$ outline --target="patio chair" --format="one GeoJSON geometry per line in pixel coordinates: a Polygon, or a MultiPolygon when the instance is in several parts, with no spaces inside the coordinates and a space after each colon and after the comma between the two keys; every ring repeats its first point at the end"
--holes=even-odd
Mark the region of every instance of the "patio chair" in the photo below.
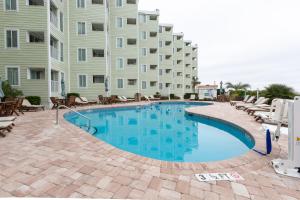
{"type": "Polygon", "coordinates": [[[69,107],[75,107],[76,109],[76,100],[75,102],[76,96],[70,96],[68,99],[67,104],[65,104],[69,107]]]}
{"type": "Polygon", "coordinates": [[[145,95],[142,97],[147,101],[151,101],[149,97],[145,95]]]}
{"type": "Polygon", "coordinates": [[[82,106],[90,104],[87,102],[85,102],[80,99],[82,98],[76,97],[75,100],[76,105],[82,106]]]}
{"type": "Polygon", "coordinates": [[[90,101],[85,97],[79,97],[83,102],[87,102],[89,104],[97,104],[97,101],[96,100],[92,100],[90,101]]]}
{"type": "Polygon", "coordinates": [[[0,122],[0,135],[4,137],[6,136],[4,133],[5,130],[9,132],[11,132],[12,126],[13,126],[13,122],[6,121],[8,122],[0,122]]]}
{"type": "Polygon", "coordinates": [[[57,97],[50,97],[50,99],[52,103],[53,104],[52,109],[56,109],[57,107],[61,105],[61,103],[58,99],[57,97]]]}
{"type": "Polygon", "coordinates": [[[31,111],[38,111],[40,109],[45,110],[45,106],[43,105],[33,105],[26,99],[24,99],[22,105],[22,110],[31,111]]]}
{"type": "MultiPolygon", "coordinates": [[[[9,117],[0,117],[0,122],[12,122],[16,120],[16,117],[15,116],[11,116],[9,117]]],[[[14,126],[14,122],[12,125],[14,126]]]]}
{"type": "Polygon", "coordinates": [[[230,105],[233,106],[234,106],[238,103],[243,103],[247,102],[247,100],[251,97],[248,95],[246,95],[242,101],[230,101],[230,105]]]}

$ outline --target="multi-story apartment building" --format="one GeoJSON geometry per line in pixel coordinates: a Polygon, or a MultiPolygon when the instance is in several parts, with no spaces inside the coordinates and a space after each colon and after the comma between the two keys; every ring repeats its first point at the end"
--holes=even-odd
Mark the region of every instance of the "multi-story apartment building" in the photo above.
{"type": "Polygon", "coordinates": [[[79,0],[73,1],[51,0],[0,0],[0,76],[2,80],[8,80],[12,86],[23,91],[26,96],[32,95],[41,96],[44,104],[49,104],[49,96],[61,96],[61,85],[63,80],[66,86],[66,92],[75,92],[94,100],[99,95],[121,95],[131,97],[136,93],[140,93],[144,95],[151,95],[159,92],[165,95],[172,93],[178,96],[182,97],[184,93],[192,91],[192,78],[197,75],[197,46],[192,46],[191,42],[184,42],[182,34],[173,34],[173,26],[169,24],[159,24],[159,11],[138,11],[138,0],[79,0]]]}

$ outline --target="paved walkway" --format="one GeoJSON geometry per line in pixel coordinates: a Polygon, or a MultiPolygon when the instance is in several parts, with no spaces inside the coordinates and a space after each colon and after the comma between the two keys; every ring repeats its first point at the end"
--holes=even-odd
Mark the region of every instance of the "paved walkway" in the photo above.
{"type": "MultiPolygon", "coordinates": [[[[286,157],[287,141],[286,136],[282,138],[279,145],[275,144],[273,153],[271,157],[263,157],[251,151],[245,155],[234,159],[218,162],[197,164],[187,163],[183,164],[159,161],[142,157],[119,150],[97,139],[65,121],[60,114],[61,122],[59,126],[54,125],[55,111],[43,111],[45,112],[28,113],[18,118],[14,130],[4,138],[0,138],[0,197],[71,197],[108,198],[157,199],[260,199],[284,200],[300,199],[300,181],[275,174],[270,164],[270,160],[277,157],[286,157]],[[216,172],[231,172],[234,171],[239,172],[246,180],[234,183],[230,182],[199,183],[195,178],[193,173],[216,172]]],[[[245,113],[237,110],[227,104],[217,103],[211,106],[191,108],[187,111],[221,118],[240,125],[254,136],[256,143],[256,149],[264,150],[264,139],[261,133],[260,125],[245,113]]]]}

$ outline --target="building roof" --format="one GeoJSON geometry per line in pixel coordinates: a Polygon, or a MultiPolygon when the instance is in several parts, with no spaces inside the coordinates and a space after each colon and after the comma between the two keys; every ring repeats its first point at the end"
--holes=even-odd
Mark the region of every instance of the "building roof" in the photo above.
{"type": "Polygon", "coordinates": [[[173,27],[173,24],[161,23],[160,22],[159,26],[166,27],[173,27]]]}
{"type": "Polygon", "coordinates": [[[160,15],[160,11],[157,9],[154,11],[146,11],[142,10],[138,11],[139,14],[152,15],[160,15]]]}

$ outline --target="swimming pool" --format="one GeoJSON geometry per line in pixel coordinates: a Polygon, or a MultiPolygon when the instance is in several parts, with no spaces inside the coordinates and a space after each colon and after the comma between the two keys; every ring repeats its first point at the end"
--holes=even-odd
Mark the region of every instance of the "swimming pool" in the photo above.
{"type": "MultiPolygon", "coordinates": [[[[140,106],[116,108],[87,110],[79,112],[90,118],[92,127],[90,131],[91,134],[101,140],[125,151],[140,155],[146,157],[165,161],[180,162],[205,162],[223,160],[242,155],[246,153],[253,148],[255,143],[252,137],[241,129],[228,123],[218,120],[211,119],[206,117],[191,115],[185,112],[186,108],[194,106],[206,106],[209,104],[201,103],[177,102],[165,102],[161,103],[154,103],[144,106],[140,106]]],[[[64,116],[67,121],[84,129],[87,122],[85,119],[74,113],[66,113],[64,116]]]]}

